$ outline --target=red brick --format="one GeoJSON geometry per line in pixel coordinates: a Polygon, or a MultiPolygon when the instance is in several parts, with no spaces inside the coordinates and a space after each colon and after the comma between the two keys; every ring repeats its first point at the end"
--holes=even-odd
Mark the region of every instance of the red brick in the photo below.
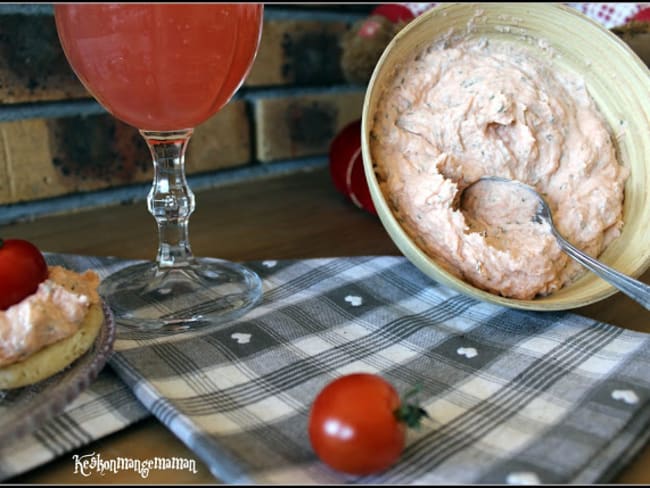
{"type": "MultiPolygon", "coordinates": [[[[40,199],[82,191],[86,191],[152,180],[151,156],[138,130],[115,120],[112,116],[103,114],[91,116],[25,120],[0,124],[0,204],[40,199]]],[[[230,103],[218,114],[197,128],[190,142],[186,167],[188,174],[247,164],[251,160],[250,129],[243,99],[230,103]]]]}
{"type": "Polygon", "coordinates": [[[257,159],[263,162],[327,154],[332,139],[344,126],[360,117],[363,103],[364,91],[360,90],[351,92],[314,94],[294,96],[260,98],[255,101],[255,112],[257,147],[257,159]]]}

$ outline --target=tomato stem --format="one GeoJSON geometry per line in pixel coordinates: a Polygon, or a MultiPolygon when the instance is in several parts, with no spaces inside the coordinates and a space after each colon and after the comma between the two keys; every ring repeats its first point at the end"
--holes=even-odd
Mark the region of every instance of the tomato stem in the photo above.
{"type": "Polygon", "coordinates": [[[393,412],[398,421],[403,422],[410,428],[419,428],[421,425],[421,419],[424,417],[430,418],[429,414],[421,407],[419,405],[417,400],[408,404],[406,400],[420,392],[420,386],[417,385],[410,390],[406,392],[399,407],[393,412]]]}

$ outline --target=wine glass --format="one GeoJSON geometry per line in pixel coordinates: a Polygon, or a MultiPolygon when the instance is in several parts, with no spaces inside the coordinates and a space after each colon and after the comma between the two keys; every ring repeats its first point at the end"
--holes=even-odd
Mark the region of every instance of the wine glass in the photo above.
{"type": "Polygon", "coordinates": [[[193,256],[189,241],[188,220],[195,207],[195,198],[186,181],[184,162],[186,149],[194,128],[219,111],[239,88],[251,68],[259,46],[263,17],[263,4],[89,4],[56,4],[54,8],[57,31],[65,54],[72,68],[85,87],[104,108],[115,117],[139,130],[152,154],[154,169],[153,184],[147,198],[148,209],[157,222],[159,243],[156,262],[147,262],[126,267],[103,279],[99,292],[112,308],[117,321],[121,326],[142,331],[177,332],[217,326],[243,315],[259,301],[262,293],[261,281],[255,272],[240,264],[220,259],[193,256]]]}

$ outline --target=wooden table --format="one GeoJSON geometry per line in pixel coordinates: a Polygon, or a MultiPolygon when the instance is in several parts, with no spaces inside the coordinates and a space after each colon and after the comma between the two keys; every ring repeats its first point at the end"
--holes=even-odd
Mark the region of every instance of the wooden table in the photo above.
{"type": "MultiPolygon", "coordinates": [[[[399,253],[376,217],[358,209],[344,200],[333,188],[326,170],[317,170],[235,184],[197,193],[197,209],[191,218],[190,233],[194,255],[219,257],[235,261],[365,255],[394,255],[399,253]]],[[[61,484],[84,483],[165,483],[178,484],[219,482],[209,472],[206,466],[153,416],[143,421],[9,481],[15,483],[61,484]],[[94,452],[99,453],[105,459],[119,457],[148,459],[154,456],[197,459],[197,474],[180,471],[152,471],[146,480],[130,470],[102,476],[96,473],[87,478],[74,474],[73,454],[83,455],[94,452]]],[[[156,251],[155,223],[142,202],[82,212],[75,214],[42,218],[32,222],[0,226],[0,236],[29,239],[45,251],[91,255],[108,255],[136,259],[152,259],[156,251]]],[[[650,324],[650,313],[624,295],[618,293],[608,299],[574,312],[623,327],[640,331],[650,324]]],[[[650,483],[650,445],[615,479],[617,483],[650,483]]],[[[641,278],[650,283],[650,271],[641,278]]]]}

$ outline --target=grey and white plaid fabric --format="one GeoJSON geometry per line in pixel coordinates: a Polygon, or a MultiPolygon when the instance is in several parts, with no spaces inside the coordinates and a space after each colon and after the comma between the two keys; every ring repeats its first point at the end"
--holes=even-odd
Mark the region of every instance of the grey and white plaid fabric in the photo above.
{"type": "MultiPolygon", "coordinates": [[[[8,445],[0,445],[0,481],[4,481],[11,477],[24,473],[34,468],[89,444],[93,441],[118,431],[150,415],[130,390],[113,372],[110,368],[104,368],[96,380],[71,403],[62,414],[51,419],[33,432],[8,445]]],[[[74,465],[71,459],[70,468],[74,471],[74,465]]]]}
{"type": "MultiPolygon", "coordinates": [[[[120,332],[110,365],[144,405],[206,463],[217,478],[228,483],[318,483],[457,484],[588,483],[609,481],[649,439],[650,415],[650,336],[601,323],[569,313],[537,313],[517,311],[479,302],[430,281],[403,257],[388,256],[253,262],[247,264],[263,277],[264,301],[242,318],[215,332],[156,337],[134,332],[120,332]],[[410,432],[401,460],[385,473],[361,478],[342,476],[321,464],[311,450],[307,434],[308,410],[317,393],[330,381],[343,374],[362,371],[380,374],[402,392],[420,384],[419,400],[432,418],[422,429],[410,432]]],[[[104,275],[130,263],[113,259],[50,255],[73,269],[94,268],[104,275]]]]}

